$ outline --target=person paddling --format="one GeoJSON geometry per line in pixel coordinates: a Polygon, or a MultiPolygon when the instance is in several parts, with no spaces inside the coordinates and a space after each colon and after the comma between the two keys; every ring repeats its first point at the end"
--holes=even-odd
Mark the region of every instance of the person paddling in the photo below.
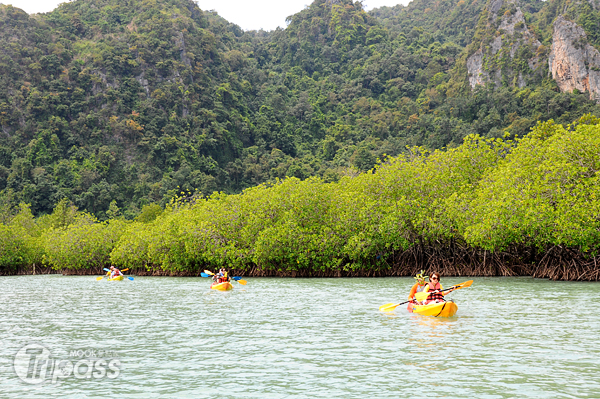
{"type": "MultiPolygon", "coordinates": [[[[422,292],[426,292],[430,293],[426,300],[423,302],[426,304],[444,302],[444,297],[445,293],[442,292],[443,288],[440,282],[440,273],[434,272],[430,277],[430,282],[425,286],[425,290],[422,292]]],[[[446,293],[453,291],[454,290],[448,290],[446,293]]]]}
{"type": "Polygon", "coordinates": [[[110,278],[113,279],[116,277],[121,276],[123,276],[122,272],[117,268],[113,266],[110,267],[111,274],[110,278]]]}
{"type": "Polygon", "coordinates": [[[231,280],[230,279],[227,274],[226,270],[223,268],[222,268],[218,270],[220,271],[219,272],[213,275],[213,282],[214,280],[215,284],[219,284],[223,282],[227,282],[231,280]]]}
{"type": "Polygon", "coordinates": [[[221,281],[224,282],[229,282],[230,280],[230,279],[226,270],[224,269],[226,268],[221,268],[220,271],[221,277],[221,281]]]}
{"type": "Polygon", "coordinates": [[[413,301],[417,304],[421,304],[419,302],[415,300],[415,294],[419,292],[423,292],[425,289],[427,283],[426,280],[429,276],[424,276],[424,270],[421,270],[421,273],[417,274],[414,278],[418,281],[412,287],[408,297],[409,301],[413,301]]]}

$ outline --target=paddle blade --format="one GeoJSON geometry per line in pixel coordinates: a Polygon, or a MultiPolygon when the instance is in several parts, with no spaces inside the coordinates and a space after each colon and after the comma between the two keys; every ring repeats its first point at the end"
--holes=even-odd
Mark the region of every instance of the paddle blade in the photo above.
{"type": "Polygon", "coordinates": [[[204,278],[210,277],[210,275],[206,273],[202,272],[200,275],[202,276],[200,277],[206,277],[204,278]]]}
{"type": "Polygon", "coordinates": [[[134,280],[134,278],[130,276],[127,276],[127,280],[128,279],[132,281],[134,280]]]}
{"type": "Polygon", "coordinates": [[[246,285],[247,283],[247,281],[242,279],[238,280],[235,281],[239,281],[237,282],[243,285],[246,285]]]}
{"type": "Polygon", "coordinates": [[[456,286],[456,289],[465,288],[471,286],[473,282],[473,280],[469,280],[456,286]]]}
{"type": "Polygon", "coordinates": [[[103,276],[99,276],[101,277],[97,277],[96,280],[99,281],[105,277],[103,276]]]}
{"type": "Polygon", "coordinates": [[[121,272],[124,272],[129,270],[129,268],[128,268],[121,270],[121,272]]]}
{"type": "Polygon", "coordinates": [[[388,303],[379,307],[379,311],[384,312],[388,312],[393,311],[396,307],[400,305],[401,304],[388,303]]]}
{"type": "Polygon", "coordinates": [[[204,270],[204,274],[205,273],[209,275],[212,276],[215,274],[211,272],[212,271],[204,270]]]}
{"type": "Polygon", "coordinates": [[[428,298],[429,294],[429,292],[420,292],[415,294],[415,299],[420,302],[425,300],[428,298]]]}
{"type": "Polygon", "coordinates": [[[103,268],[103,270],[109,272],[110,270],[106,268],[103,268]]]}

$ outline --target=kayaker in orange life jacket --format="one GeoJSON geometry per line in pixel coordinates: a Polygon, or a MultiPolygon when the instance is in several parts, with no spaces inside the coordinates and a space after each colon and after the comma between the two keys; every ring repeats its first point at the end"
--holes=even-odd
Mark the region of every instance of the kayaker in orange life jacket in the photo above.
{"type": "Polygon", "coordinates": [[[112,279],[116,277],[121,276],[123,275],[121,271],[117,268],[113,266],[111,266],[110,269],[110,278],[112,279]]]}
{"type": "MultiPolygon", "coordinates": [[[[443,288],[440,282],[440,273],[434,272],[430,277],[430,282],[426,286],[424,292],[431,292],[431,293],[424,302],[424,304],[427,304],[439,302],[445,302],[444,297],[445,293],[441,292],[443,288]]],[[[454,290],[448,290],[446,293],[453,291],[454,290]]]]}
{"type": "Polygon", "coordinates": [[[421,269],[421,273],[417,274],[414,278],[418,281],[413,285],[409,294],[408,299],[413,301],[418,304],[420,304],[419,302],[414,299],[416,293],[419,292],[423,292],[425,289],[427,283],[426,280],[429,276],[425,276],[423,275],[425,271],[421,269]]]}
{"type": "Polygon", "coordinates": [[[230,278],[229,278],[227,273],[224,268],[221,268],[218,273],[213,276],[213,279],[217,285],[223,282],[227,282],[230,281],[230,278]]]}
{"type": "Polygon", "coordinates": [[[220,272],[221,276],[221,281],[224,282],[229,282],[230,280],[230,279],[226,270],[224,269],[226,268],[221,268],[220,272]]]}

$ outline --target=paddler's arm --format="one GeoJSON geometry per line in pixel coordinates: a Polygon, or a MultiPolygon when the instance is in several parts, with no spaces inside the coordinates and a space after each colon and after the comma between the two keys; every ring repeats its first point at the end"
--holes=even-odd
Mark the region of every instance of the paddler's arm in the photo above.
{"type": "MultiPolygon", "coordinates": [[[[426,284],[424,290],[421,292],[429,292],[429,284],[426,284]]],[[[424,302],[426,301],[428,297],[427,298],[422,301],[424,302]]]]}
{"type": "MultiPolygon", "coordinates": [[[[451,286],[447,291],[443,292],[442,291],[442,295],[445,295],[450,293],[456,289],[455,286],[451,286]]],[[[442,287],[442,290],[443,288],[440,283],[440,287],[442,287]]]]}
{"type": "Polygon", "coordinates": [[[413,286],[409,294],[408,299],[411,300],[413,299],[416,293],[418,283],[414,285],[413,286]]]}
{"type": "MultiPolygon", "coordinates": [[[[423,292],[429,292],[429,285],[427,284],[423,292]]],[[[440,282],[440,290],[443,290],[443,287],[440,282]]],[[[442,292],[440,293],[443,295],[446,293],[442,292]]]]}

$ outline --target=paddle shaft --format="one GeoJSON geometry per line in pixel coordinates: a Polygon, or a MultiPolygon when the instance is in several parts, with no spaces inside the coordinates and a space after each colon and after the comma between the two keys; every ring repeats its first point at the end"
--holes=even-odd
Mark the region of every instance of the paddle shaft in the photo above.
{"type": "Polygon", "coordinates": [[[389,311],[393,310],[397,307],[399,306],[413,301],[414,300],[409,300],[404,302],[396,304],[391,304],[387,306],[386,305],[382,305],[379,309],[381,311],[389,311]]]}
{"type": "MultiPolygon", "coordinates": [[[[420,292],[415,294],[414,299],[409,300],[401,303],[395,304],[388,304],[380,306],[379,311],[392,311],[398,306],[414,301],[421,301],[426,300],[429,295],[434,292],[420,292]]],[[[464,288],[469,287],[473,282],[473,280],[470,280],[463,283],[458,284],[446,289],[440,291],[447,291],[464,288]]]]}
{"type": "Polygon", "coordinates": [[[437,292],[441,292],[459,289],[468,287],[472,284],[473,280],[470,280],[463,283],[458,284],[446,289],[433,291],[429,292],[420,292],[415,294],[415,299],[419,301],[421,301],[426,300],[429,296],[429,295],[434,293],[437,292]]]}

